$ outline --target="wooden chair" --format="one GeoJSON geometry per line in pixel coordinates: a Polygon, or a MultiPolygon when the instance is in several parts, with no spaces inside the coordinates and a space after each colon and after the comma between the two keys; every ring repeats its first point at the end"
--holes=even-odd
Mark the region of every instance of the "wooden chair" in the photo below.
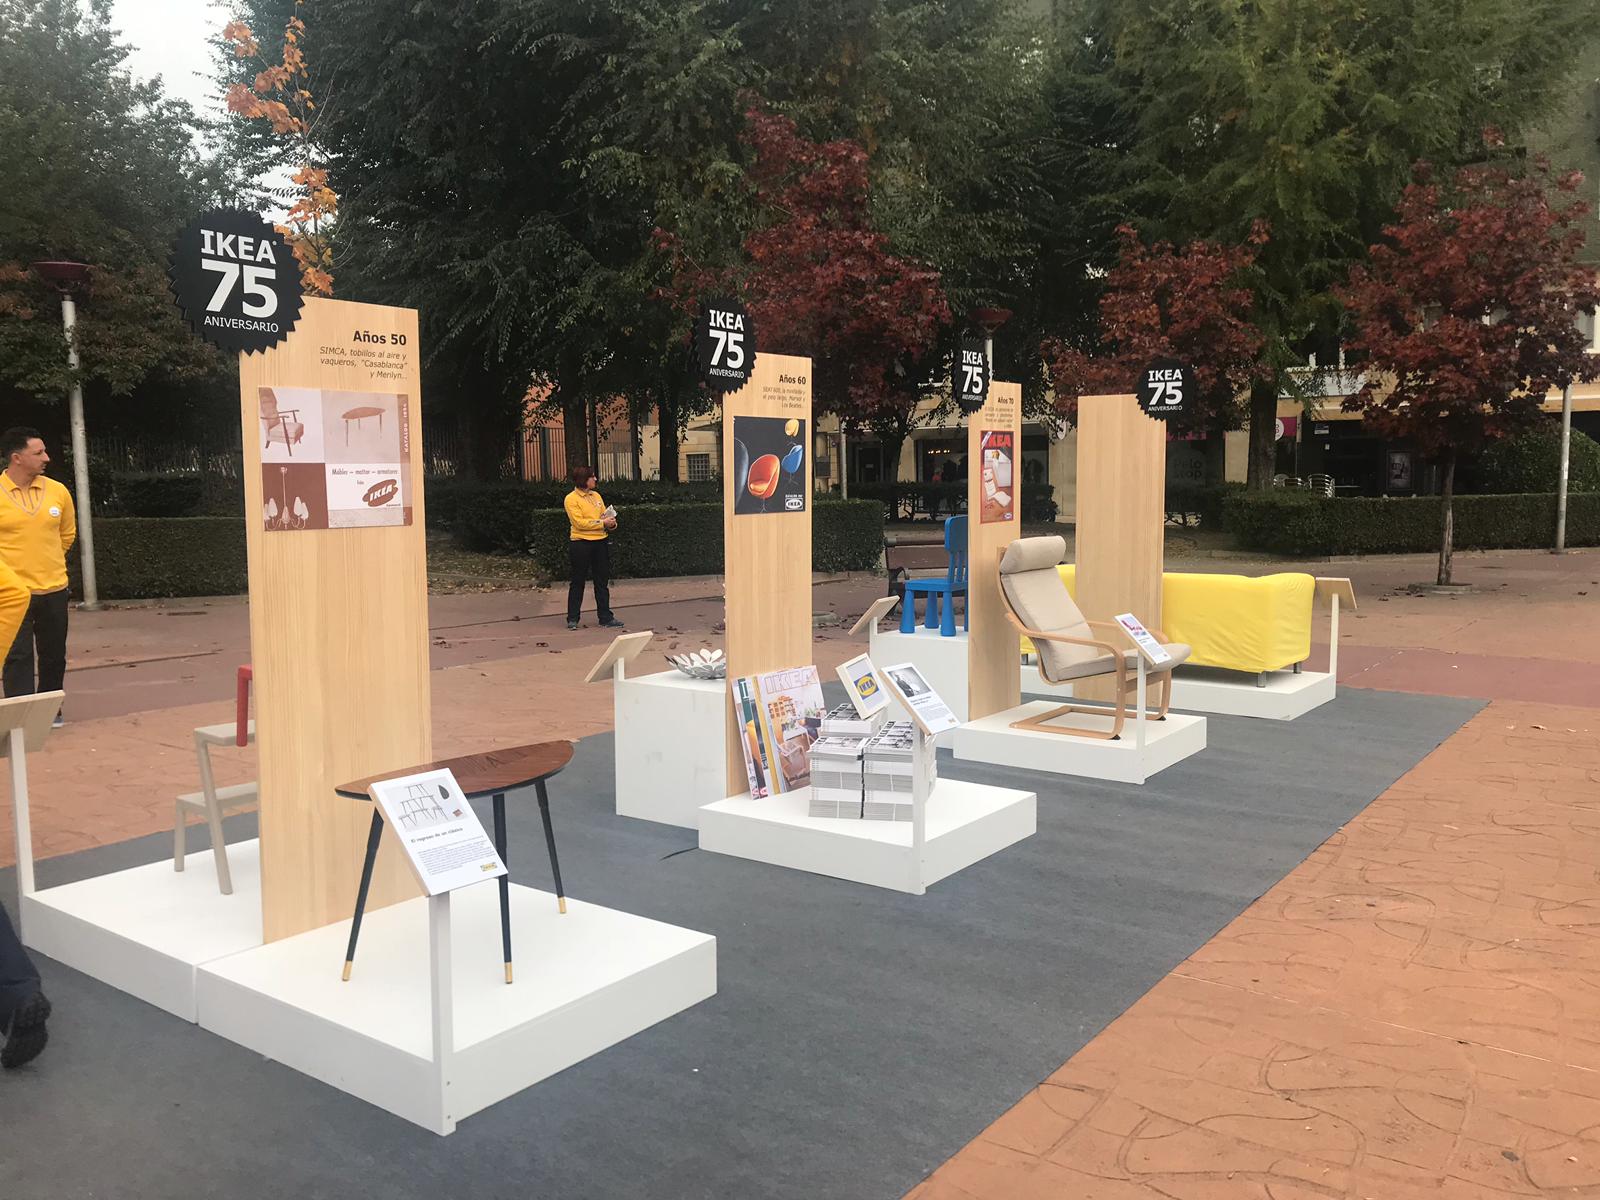
{"type": "MultiPolygon", "coordinates": [[[[201,785],[201,791],[181,795],[176,798],[174,836],[174,870],[182,872],[185,868],[187,822],[192,813],[204,818],[209,828],[220,891],[226,896],[233,892],[221,818],[226,812],[254,805],[258,798],[258,784],[254,782],[227,786],[219,789],[215,784],[209,751],[213,745],[238,745],[238,727],[234,722],[196,728],[194,733],[201,785]]],[[[254,741],[254,721],[247,725],[247,741],[254,741]]]]}
{"type": "MultiPolygon", "coordinates": [[[[901,633],[912,633],[915,627],[915,597],[919,594],[926,596],[925,628],[938,627],[942,636],[955,637],[954,600],[956,593],[966,596],[968,578],[967,517],[963,515],[946,518],[944,543],[947,560],[946,570],[943,578],[911,579],[906,580],[902,608],[901,633]]],[[[964,612],[963,629],[969,629],[968,619],[964,612]]]]}
{"type": "MultiPolygon", "coordinates": [[[[1034,717],[1012,723],[1013,728],[1106,740],[1118,740],[1127,716],[1129,695],[1137,692],[1137,651],[1127,647],[1127,636],[1113,623],[1087,620],[1077,606],[1056,568],[1065,556],[1065,539],[1058,535],[1019,539],[1009,544],[998,563],[1000,589],[1008,621],[1035,645],[1041,678],[1052,686],[1109,675],[1115,678],[1115,698],[1111,706],[1067,704],[1034,717]],[[1113,717],[1110,731],[1046,724],[1071,712],[1113,717]]],[[[1170,706],[1172,669],[1189,658],[1190,646],[1170,643],[1159,629],[1150,629],[1174,661],[1150,674],[1160,682],[1159,708],[1146,719],[1163,720],[1170,706]]]]}

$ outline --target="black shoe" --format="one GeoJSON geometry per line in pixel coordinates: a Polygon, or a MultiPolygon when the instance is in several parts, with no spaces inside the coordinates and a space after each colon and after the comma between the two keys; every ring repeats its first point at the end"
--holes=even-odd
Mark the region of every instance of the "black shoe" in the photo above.
{"type": "Polygon", "coordinates": [[[599,622],[600,627],[604,628],[621,629],[625,628],[624,623],[612,617],[599,622]]]}
{"type": "Polygon", "coordinates": [[[578,627],[578,623],[575,621],[570,621],[570,619],[567,623],[567,629],[575,629],[578,627]]]}
{"type": "Polygon", "coordinates": [[[48,1040],[46,1023],[51,1013],[51,1004],[42,992],[36,992],[24,1001],[13,1011],[6,1040],[0,1051],[0,1067],[8,1069],[19,1067],[31,1061],[41,1053],[48,1040]]]}

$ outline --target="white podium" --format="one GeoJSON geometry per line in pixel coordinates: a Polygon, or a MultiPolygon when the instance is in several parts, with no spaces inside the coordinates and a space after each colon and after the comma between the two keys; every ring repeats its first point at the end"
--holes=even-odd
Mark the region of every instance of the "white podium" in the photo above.
{"type": "Polygon", "coordinates": [[[725,679],[699,680],[672,670],[639,677],[618,677],[614,682],[615,730],[615,811],[619,815],[694,829],[699,828],[699,813],[707,798],[725,790],[727,768],[728,684],[725,679]]]}

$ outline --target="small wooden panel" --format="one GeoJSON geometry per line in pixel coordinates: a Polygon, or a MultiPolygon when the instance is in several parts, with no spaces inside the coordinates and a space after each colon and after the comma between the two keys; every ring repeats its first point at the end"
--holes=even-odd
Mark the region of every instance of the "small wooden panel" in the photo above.
{"type": "MultiPolygon", "coordinates": [[[[420,416],[421,403],[416,311],[308,297],[297,328],[287,341],[267,352],[239,355],[253,676],[258,737],[263,933],[273,941],[349,917],[358,882],[371,813],[333,793],[337,781],[432,757],[420,416]],[[262,474],[263,445],[272,434],[263,417],[262,389],[306,388],[407,397],[402,465],[409,463],[412,511],[409,525],[265,531],[262,474]]],[[[386,840],[372,881],[369,909],[421,894],[401,853],[386,840]]],[[[358,399],[339,398],[331,407],[336,424],[307,432],[293,455],[308,464],[320,458],[309,443],[320,436],[326,454],[341,453],[358,399]]],[[[272,454],[274,469],[288,448],[278,441],[272,454]]]]}
{"type": "MultiPolygon", "coordinates": [[[[1112,622],[1118,613],[1132,612],[1152,631],[1160,629],[1165,517],[1166,424],[1144,415],[1133,395],[1080,397],[1077,437],[1076,601],[1088,620],[1112,622]]],[[[1075,685],[1075,694],[1089,699],[1112,699],[1115,681],[1100,678],[1075,685]]]]}
{"type": "Polygon", "coordinates": [[[899,602],[899,596],[884,596],[875,600],[849,630],[849,636],[854,636],[874,626],[876,622],[886,616],[899,602]]]}
{"type": "Polygon", "coordinates": [[[1332,597],[1338,596],[1342,606],[1351,611],[1356,611],[1357,605],[1351,580],[1346,577],[1315,577],[1315,599],[1331,605],[1332,597]]]}
{"type": "Polygon", "coordinates": [[[742,749],[742,733],[733,715],[732,678],[813,663],[812,622],[813,420],[810,358],[759,353],[750,382],[723,399],[722,466],[724,489],[725,583],[725,650],[728,663],[727,746],[728,752],[727,795],[735,795],[750,790],[742,749]],[[805,422],[804,436],[796,439],[804,448],[806,508],[802,511],[736,514],[735,423],[739,416],[785,418],[805,422]]]}
{"type": "Polygon", "coordinates": [[[628,664],[644,651],[654,636],[652,630],[646,630],[618,635],[596,662],[585,677],[584,682],[591,683],[611,676],[616,663],[628,664]]]}
{"type": "Polygon", "coordinates": [[[1018,636],[1008,619],[999,588],[999,560],[1007,544],[1023,535],[1020,525],[1020,500],[1014,505],[1018,520],[984,523],[980,519],[983,504],[981,438],[985,430],[1013,432],[1016,458],[1014,480],[1020,486],[1021,460],[1021,384],[994,381],[983,409],[969,417],[967,457],[969,577],[968,581],[969,667],[968,721],[977,720],[1021,704],[1018,636]]]}
{"type": "Polygon", "coordinates": [[[56,690],[45,693],[36,693],[0,699],[0,758],[10,757],[10,732],[20,727],[23,731],[23,745],[27,753],[39,753],[51,731],[53,721],[64,700],[64,691],[56,690]]]}
{"type": "Polygon", "coordinates": [[[569,764],[574,754],[572,741],[562,740],[500,749],[393,769],[361,779],[338,784],[335,790],[342,797],[369,800],[371,787],[388,779],[436,771],[449,770],[467,798],[477,798],[512,790],[555,775],[569,764]]]}

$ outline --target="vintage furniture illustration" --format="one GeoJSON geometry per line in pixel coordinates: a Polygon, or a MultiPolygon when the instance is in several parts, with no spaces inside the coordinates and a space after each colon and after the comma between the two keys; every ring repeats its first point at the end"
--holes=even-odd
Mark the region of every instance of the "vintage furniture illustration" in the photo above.
{"type": "Polygon", "coordinates": [[[264,449],[270,448],[274,440],[282,444],[292,458],[294,444],[300,443],[306,427],[299,419],[300,410],[294,408],[280,409],[276,395],[271,389],[262,388],[259,399],[260,417],[265,427],[264,449]]]}

